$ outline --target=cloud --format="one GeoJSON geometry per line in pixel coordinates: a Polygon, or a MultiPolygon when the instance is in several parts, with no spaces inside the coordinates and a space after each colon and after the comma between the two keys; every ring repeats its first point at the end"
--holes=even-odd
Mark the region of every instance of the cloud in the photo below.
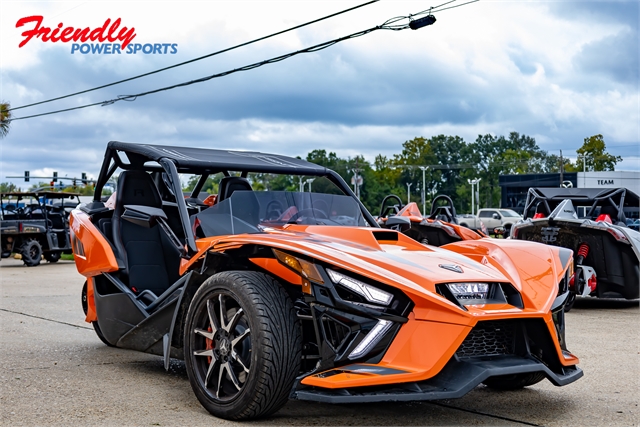
{"type": "MultiPolygon", "coordinates": [[[[636,2],[481,2],[439,14],[435,25],[416,31],[381,31],[271,65],[113,105],[14,122],[9,136],[2,142],[1,174],[5,175],[46,168],[77,175],[82,171],[97,174],[107,140],[247,149],[302,156],[319,147],[346,156],[362,155],[371,160],[379,153],[391,155],[400,151],[402,143],[417,136],[459,135],[470,142],[483,133],[502,134],[515,131],[535,137],[542,149],[574,151],[586,136],[602,133],[606,141],[634,165],[640,138],[640,113],[638,109],[638,6],[636,2]]],[[[100,85],[199,56],[331,13],[338,9],[335,2],[263,2],[259,3],[215,1],[211,14],[199,14],[200,2],[165,2],[151,17],[145,2],[116,3],[9,3],[0,19],[2,36],[0,78],[1,96],[16,106],[100,85]],[[49,45],[36,41],[19,50],[14,21],[38,10],[40,4],[46,20],[73,25],[100,25],[106,17],[122,17],[124,23],[137,26],[137,42],[176,42],[180,46],[177,55],[71,55],[69,45],[49,45]]],[[[15,117],[95,102],[178,83],[239,67],[367,28],[396,15],[417,11],[416,2],[384,2],[280,37],[159,74],[70,99],[14,112],[15,117]]],[[[358,3],[340,3],[340,8],[358,3]]]]}
{"type": "Polygon", "coordinates": [[[600,73],[614,81],[625,83],[637,86],[640,77],[639,72],[639,53],[637,44],[633,43],[638,41],[638,32],[624,31],[614,36],[610,36],[595,42],[590,43],[584,46],[579,54],[574,57],[574,61],[577,68],[582,72],[586,74],[595,73],[600,73]]]}

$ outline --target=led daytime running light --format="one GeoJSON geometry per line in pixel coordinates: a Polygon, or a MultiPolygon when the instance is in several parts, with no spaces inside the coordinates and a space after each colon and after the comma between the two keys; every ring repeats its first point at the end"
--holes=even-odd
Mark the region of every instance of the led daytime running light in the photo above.
{"type": "Polygon", "coordinates": [[[366,300],[370,302],[387,306],[392,302],[393,295],[387,292],[352,278],[331,270],[327,270],[328,275],[334,283],[341,285],[359,295],[363,296],[366,300]]]}
{"type": "Polygon", "coordinates": [[[392,326],[392,322],[387,320],[379,320],[378,322],[370,331],[358,345],[350,354],[348,358],[352,360],[359,358],[368,353],[383,337],[390,328],[392,326]]]}
{"type": "Polygon", "coordinates": [[[462,302],[469,300],[482,300],[487,299],[490,287],[488,283],[450,283],[452,284],[447,284],[447,286],[456,299],[462,302]]]}

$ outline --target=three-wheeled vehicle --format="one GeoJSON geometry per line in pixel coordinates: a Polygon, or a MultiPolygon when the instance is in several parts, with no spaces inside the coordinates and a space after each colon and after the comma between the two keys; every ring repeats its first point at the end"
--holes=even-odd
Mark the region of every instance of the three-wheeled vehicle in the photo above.
{"type": "Polygon", "coordinates": [[[578,188],[531,188],[528,193],[523,219],[512,228],[512,235],[514,239],[534,241],[570,249],[574,252],[575,275],[570,282],[571,294],[564,311],[571,309],[576,296],[606,298],[638,299],[640,290],[640,233],[626,225],[633,222],[627,215],[637,217],[640,206],[640,198],[634,193],[624,188],[600,189],[578,188]]]}
{"type": "Polygon", "coordinates": [[[396,231],[381,228],[336,172],[300,159],[266,153],[109,142],[97,181],[94,200],[71,213],[71,237],[78,271],[88,279],[81,294],[87,322],[92,323],[99,338],[108,345],[161,355],[167,368],[170,358],[184,359],[191,386],[200,403],[214,415],[228,419],[251,419],[276,412],[289,398],[334,403],[444,399],[461,397],[480,384],[499,389],[518,389],[546,379],[561,387],[582,377],[577,358],[567,349],[563,308],[573,267],[571,250],[528,242],[488,239],[458,241],[437,247],[423,244],[396,231]],[[118,173],[117,188],[112,201],[101,202],[102,187],[118,173]],[[296,192],[298,178],[315,177],[313,192],[296,192]],[[204,200],[196,197],[213,177],[218,189],[204,200]],[[182,194],[185,182],[197,182],[187,197],[182,194]]]}

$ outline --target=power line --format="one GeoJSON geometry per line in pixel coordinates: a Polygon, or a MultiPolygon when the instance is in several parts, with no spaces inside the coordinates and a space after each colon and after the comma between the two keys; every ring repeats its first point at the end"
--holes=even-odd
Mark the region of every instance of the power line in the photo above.
{"type": "MultiPolygon", "coordinates": [[[[21,106],[10,108],[8,111],[16,110],[43,104],[75,96],[134,80],[195,62],[214,56],[273,37],[322,21],[371,4],[381,0],[372,0],[357,6],[340,11],[287,29],[243,43],[205,55],[186,61],[162,68],[135,76],[103,85],[69,94],[21,106]]],[[[97,102],[95,105],[102,104],[97,102]]]]}
{"type": "MultiPolygon", "coordinates": [[[[10,121],[20,120],[54,114],[86,108],[99,105],[105,106],[113,104],[119,101],[134,101],[140,97],[156,93],[207,81],[212,79],[221,77],[243,71],[247,71],[268,64],[279,62],[300,54],[316,52],[325,49],[343,41],[363,36],[372,32],[383,29],[385,30],[400,31],[409,28],[416,29],[421,27],[412,26],[412,22],[417,22],[412,18],[422,15],[433,16],[430,14],[438,12],[437,7],[428,10],[414,14],[392,18],[380,25],[303,49],[248,65],[238,68],[192,80],[132,95],[123,95],[113,99],[69,108],[21,117],[13,118],[10,121]],[[406,24],[395,24],[402,20],[407,20],[406,24]]],[[[480,0],[472,0],[458,6],[466,5],[480,0]]],[[[423,25],[429,25],[436,21],[434,17],[432,22],[423,25]]]]}

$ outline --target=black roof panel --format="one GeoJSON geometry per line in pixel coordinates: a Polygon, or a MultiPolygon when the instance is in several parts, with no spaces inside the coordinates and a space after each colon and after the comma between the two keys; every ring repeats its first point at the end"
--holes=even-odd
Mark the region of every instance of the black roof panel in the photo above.
{"type": "Polygon", "coordinates": [[[202,148],[129,143],[114,141],[108,143],[108,148],[139,155],[151,161],[157,162],[163,158],[172,160],[179,171],[189,170],[200,171],[204,170],[217,171],[221,170],[284,173],[304,175],[322,175],[328,172],[326,168],[304,160],[276,154],[268,154],[257,152],[202,148]]]}

